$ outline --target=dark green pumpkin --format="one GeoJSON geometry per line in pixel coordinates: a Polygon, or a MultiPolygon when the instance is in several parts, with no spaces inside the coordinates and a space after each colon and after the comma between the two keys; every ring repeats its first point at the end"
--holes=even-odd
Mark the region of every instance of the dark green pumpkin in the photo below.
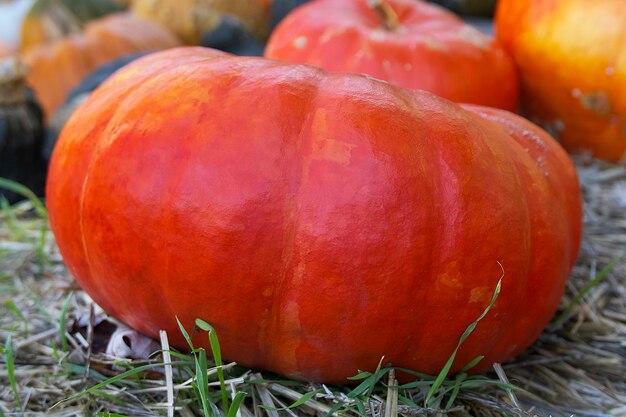
{"type": "MultiPolygon", "coordinates": [[[[44,194],[47,165],[42,155],[43,129],[42,112],[32,92],[27,87],[25,82],[26,68],[20,61],[13,59],[5,59],[0,61],[0,177],[16,181],[26,186],[40,196],[44,194]]],[[[10,191],[0,189],[0,198],[5,197],[11,204],[23,198],[10,191]]]]}
{"type": "Polygon", "coordinates": [[[67,9],[75,17],[82,23],[104,16],[111,13],[122,11],[123,9],[118,3],[113,0],[36,0],[31,9],[30,14],[43,14],[50,10],[54,5],[59,3],[67,9]]]}
{"type": "Polygon", "coordinates": [[[493,15],[497,0],[428,0],[441,5],[459,14],[469,16],[493,16],[493,15]]]}

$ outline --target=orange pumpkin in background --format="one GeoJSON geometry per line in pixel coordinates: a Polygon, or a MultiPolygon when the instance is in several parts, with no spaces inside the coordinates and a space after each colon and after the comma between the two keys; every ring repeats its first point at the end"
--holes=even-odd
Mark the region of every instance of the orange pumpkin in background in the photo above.
{"type": "MultiPolygon", "coordinates": [[[[288,64],[260,58],[236,57],[204,48],[179,48],[142,57],[111,76],[72,116],[63,130],[52,158],[47,191],[51,225],[65,262],[81,286],[111,315],[153,337],[163,328],[177,347],[187,346],[174,318],[190,328],[197,317],[209,321],[218,333],[224,357],[246,366],[271,370],[296,379],[341,383],[361,369],[373,371],[382,356],[393,365],[435,374],[442,368],[467,326],[485,309],[504,270],[502,290],[496,303],[459,351],[453,370],[458,370],[479,355],[486,355],[476,371],[518,355],[536,339],[557,308],[579,247],[581,234],[581,196],[574,166],[562,148],[545,132],[518,116],[500,110],[470,106],[464,108],[425,92],[413,91],[359,75],[329,73],[310,66],[288,64]]],[[[207,346],[206,336],[195,339],[195,344],[207,346]]]]}
{"type": "Polygon", "coordinates": [[[94,69],[103,64],[125,55],[140,51],[163,49],[174,47],[180,44],[176,37],[162,26],[138,17],[131,13],[125,12],[110,15],[87,23],[82,33],[70,35],[57,41],[30,49],[23,56],[23,60],[30,68],[27,78],[29,85],[33,88],[46,116],[49,117],[64,100],[72,88],[79,84],[82,79],[94,69]]]}
{"type": "Polygon", "coordinates": [[[314,65],[335,72],[364,73],[409,88],[426,90],[453,101],[486,105],[515,111],[517,106],[519,85],[513,61],[497,42],[465,23],[457,16],[438,6],[415,0],[383,0],[374,6],[368,0],[318,0],[299,7],[284,18],[274,30],[267,44],[265,56],[284,61],[314,65]]]}
{"type": "Polygon", "coordinates": [[[523,107],[527,115],[544,126],[561,141],[565,148],[574,153],[589,151],[596,157],[614,161],[625,160],[626,149],[626,4],[623,0],[499,0],[496,18],[496,36],[511,53],[520,69],[523,88],[523,107]]]}

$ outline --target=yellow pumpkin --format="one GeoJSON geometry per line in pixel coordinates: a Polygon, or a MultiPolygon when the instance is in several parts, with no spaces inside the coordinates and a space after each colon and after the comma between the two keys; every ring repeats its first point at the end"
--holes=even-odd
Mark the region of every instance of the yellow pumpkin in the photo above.
{"type": "Polygon", "coordinates": [[[184,43],[192,45],[200,43],[203,34],[215,28],[226,15],[237,17],[248,30],[260,39],[264,39],[268,36],[269,14],[269,1],[265,0],[134,0],[131,7],[132,11],[142,17],[163,24],[172,30],[184,43]]]}
{"type": "Polygon", "coordinates": [[[22,22],[20,40],[20,50],[25,51],[33,47],[46,43],[52,42],[70,34],[80,32],[84,23],[111,13],[121,11],[122,7],[112,0],[35,0],[22,22]]]}

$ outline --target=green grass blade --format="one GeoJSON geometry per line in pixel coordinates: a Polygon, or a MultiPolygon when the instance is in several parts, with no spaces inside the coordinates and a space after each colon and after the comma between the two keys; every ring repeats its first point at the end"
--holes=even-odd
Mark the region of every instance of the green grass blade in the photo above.
{"type": "MultiPolygon", "coordinates": [[[[173,350],[169,350],[171,357],[178,359],[177,364],[180,366],[184,365],[188,365],[190,366],[194,364],[194,359],[193,357],[173,350]]],[[[155,354],[159,353],[163,351],[157,351],[153,353],[155,354]]]]}
{"type": "Polygon", "coordinates": [[[467,379],[462,382],[462,388],[475,388],[489,386],[489,385],[494,386],[506,391],[509,390],[517,390],[520,388],[511,384],[507,384],[502,382],[498,380],[492,380],[486,378],[478,380],[473,380],[467,379]]]}
{"type": "Polygon", "coordinates": [[[425,380],[429,380],[433,381],[436,377],[434,376],[419,372],[410,369],[397,367],[393,369],[395,369],[397,373],[398,372],[406,373],[420,379],[425,380]]]}
{"type": "MultiPolygon", "coordinates": [[[[74,364],[69,363],[64,366],[68,375],[79,375],[84,376],[87,370],[84,365],[74,364]]],[[[88,371],[88,378],[93,379],[100,381],[107,381],[108,377],[90,368],[88,371]]]]}
{"type": "Polygon", "coordinates": [[[371,372],[363,371],[359,371],[359,372],[357,375],[346,378],[349,380],[361,380],[366,378],[372,375],[372,373],[371,372]]]}
{"type": "Polygon", "coordinates": [[[184,337],[191,350],[194,350],[194,346],[193,345],[192,340],[189,334],[184,327],[178,318],[177,316],[176,319],[176,320],[180,330],[184,337]]]}
{"type": "Polygon", "coordinates": [[[451,388],[444,387],[443,389],[439,389],[435,394],[430,401],[430,403],[429,408],[436,409],[441,409],[441,403],[442,403],[445,396],[451,389],[451,388]]]}
{"type": "Polygon", "coordinates": [[[626,257],[626,250],[624,253],[611,261],[597,273],[593,280],[589,282],[581,289],[573,300],[572,299],[560,314],[551,327],[559,326],[570,314],[573,309],[589,291],[603,281],[626,257]]]}
{"type": "Polygon", "coordinates": [[[22,321],[27,322],[26,318],[12,300],[8,299],[7,298],[4,302],[5,306],[10,310],[22,321]]]}
{"type": "Polygon", "coordinates": [[[234,397],[226,415],[226,417],[236,417],[238,411],[243,401],[247,394],[248,393],[242,392],[241,391],[236,393],[235,397],[234,397]]]}
{"type": "Polygon", "coordinates": [[[434,383],[434,378],[429,380],[425,380],[413,381],[405,384],[399,385],[399,389],[407,390],[409,389],[413,389],[421,387],[430,386],[434,383]]]}
{"type": "Polygon", "coordinates": [[[153,364],[149,364],[140,366],[130,370],[124,372],[120,374],[107,379],[106,380],[95,385],[80,392],[74,394],[58,402],[51,407],[51,409],[65,402],[71,401],[84,396],[116,382],[138,374],[144,371],[153,369],[169,365],[175,365],[170,363],[157,363],[153,364]]]}
{"type": "Polygon", "coordinates": [[[47,220],[48,218],[48,213],[44,205],[40,199],[29,189],[23,185],[17,182],[4,178],[0,178],[0,187],[14,192],[21,195],[29,200],[33,205],[35,209],[41,217],[47,220]]]}
{"type": "Polygon", "coordinates": [[[372,377],[370,376],[347,394],[348,398],[355,398],[364,393],[369,389],[372,383],[372,377]]]}
{"type": "Polygon", "coordinates": [[[337,411],[341,409],[345,404],[346,403],[341,400],[337,400],[339,401],[333,405],[328,411],[325,415],[324,417],[329,417],[334,416],[337,412],[337,411]]]}
{"type": "Polygon", "coordinates": [[[66,329],[67,315],[70,301],[73,296],[73,292],[70,292],[66,298],[63,304],[59,321],[59,331],[62,349],[62,350],[69,353],[69,346],[66,335],[66,329]]]}
{"type": "MultiPolygon", "coordinates": [[[[21,410],[20,399],[19,393],[17,387],[17,382],[15,378],[15,371],[14,354],[12,344],[12,336],[13,335],[9,334],[5,343],[4,352],[5,359],[5,363],[7,374],[10,384],[11,390],[14,396],[14,400],[16,404],[16,408],[21,410]]],[[[20,415],[24,414],[20,410],[20,415]]]]}
{"type": "Polygon", "coordinates": [[[41,299],[36,293],[29,289],[27,289],[27,293],[29,297],[37,308],[37,310],[42,316],[46,318],[51,319],[51,315],[47,312],[41,299]]]}
{"type": "Polygon", "coordinates": [[[224,372],[222,367],[223,365],[220,346],[216,331],[209,323],[201,319],[196,319],[195,322],[196,327],[207,332],[214,361],[217,368],[217,374],[220,386],[222,401],[222,407],[225,413],[226,413],[229,408],[228,399],[228,395],[225,384],[224,372]]]}
{"type": "Polygon", "coordinates": [[[316,391],[311,391],[304,394],[297,400],[288,407],[286,408],[289,409],[295,408],[305,403],[314,397],[319,391],[320,390],[314,390],[316,391]]]}
{"type": "Polygon", "coordinates": [[[36,248],[36,255],[42,265],[49,263],[49,259],[45,251],[48,229],[48,221],[44,221],[42,225],[39,233],[39,237],[36,248]]]}
{"type": "Polygon", "coordinates": [[[10,231],[14,234],[16,238],[21,240],[25,239],[27,235],[26,230],[23,226],[20,225],[19,221],[10,206],[8,200],[4,196],[0,196],[0,208],[3,214],[4,219],[5,223],[10,231]]]}
{"type": "Polygon", "coordinates": [[[467,374],[463,373],[459,373],[456,377],[454,383],[452,391],[444,409],[445,412],[448,412],[453,406],[457,398],[461,388],[463,381],[467,378],[467,374]]]}
{"type": "Polygon", "coordinates": [[[355,404],[357,408],[358,412],[360,416],[367,416],[368,413],[367,412],[365,408],[365,403],[364,405],[363,401],[358,398],[355,399],[355,404]]]}
{"type": "Polygon", "coordinates": [[[208,389],[208,368],[207,364],[206,351],[201,348],[197,350],[196,369],[196,382],[200,401],[205,417],[208,417],[212,415],[211,411],[208,389]]]}
{"type": "Polygon", "coordinates": [[[435,380],[428,393],[425,400],[425,407],[431,407],[431,400],[448,375],[458,352],[461,346],[474,330],[479,322],[486,316],[496,301],[501,290],[502,280],[501,276],[495,288],[491,301],[478,318],[469,325],[461,336],[457,345],[448,360],[435,380]]]}
{"type": "MultiPolygon", "coordinates": [[[[40,216],[45,220],[42,224],[35,249],[36,254],[42,265],[48,262],[48,258],[45,252],[45,247],[48,228],[48,214],[41,200],[33,193],[25,187],[18,183],[6,179],[0,178],[0,188],[6,188],[12,191],[18,192],[28,198],[31,202],[40,216]]],[[[8,202],[4,196],[0,196],[0,207],[4,215],[7,226],[11,232],[15,234],[18,239],[26,239],[27,235],[26,230],[20,225],[18,220],[14,214],[8,202]]]]}
{"type": "Polygon", "coordinates": [[[437,391],[444,381],[448,374],[450,370],[455,358],[458,351],[458,344],[456,349],[455,349],[442,369],[439,375],[433,383],[425,399],[425,407],[432,407],[431,400],[437,391]]]}
{"type": "Polygon", "coordinates": [[[28,321],[14,302],[10,299],[6,299],[3,304],[12,312],[16,315],[23,324],[23,330],[25,334],[28,334],[28,321]]]}
{"type": "Polygon", "coordinates": [[[276,411],[282,411],[292,409],[298,407],[313,398],[316,394],[320,392],[320,390],[314,390],[316,391],[311,391],[304,394],[297,400],[288,406],[280,408],[270,407],[271,406],[260,405],[259,407],[264,409],[276,411]]]}
{"type": "Polygon", "coordinates": [[[465,372],[473,368],[484,359],[484,355],[479,355],[471,361],[461,369],[461,372],[465,372]]]}
{"type": "Polygon", "coordinates": [[[92,395],[100,397],[105,399],[109,402],[116,405],[123,406],[125,405],[127,401],[126,400],[110,394],[100,390],[92,391],[92,395]]]}
{"type": "MultiPolygon", "coordinates": [[[[367,397],[371,396],[375,388],[377,383],[388,373],[391,368],[386,366],[383,370],[382,365],[384,359],[384,355],[379,361],[375,371],[366,378],[365,378],[363,382],[347,394],[348,398],[352,398],[353,399],[360,395],[364,394],[367,397]]],[[[359,373],[363,375],[363,372],[359,373]]]]}
{"type": "Polygon", "coordinates": [[[414,401],[407,397],[402,395],[398,395],[398,398],[399,402],[414,409],[419,409],[420,407],[414,401]]]}

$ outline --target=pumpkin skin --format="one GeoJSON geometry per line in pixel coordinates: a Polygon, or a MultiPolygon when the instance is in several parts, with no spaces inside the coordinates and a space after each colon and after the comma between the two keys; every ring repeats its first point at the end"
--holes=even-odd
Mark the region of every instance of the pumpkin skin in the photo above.
{"type": "Polygon", "coordinates": [[[88,22],[80,35],[71,35],[51,44],[33,48],[23,55],[23,60],[31,68],[26,80],[34,90],[47,118],[63,103],[68,93],[79,84],[82,79],[99,66],[123,56],[138,52],[170,48],[181,44],[166,28],[136,16],[129,12],[107,15],[106,17],[88,22]]]}
{"type": "MultiPolygon", "coordinates": [[[[175,346],[186,347],[174,317],[190,329],[195,318],[203,318],[216,327],[224,357],[246,366],[271,370],[296,379],[341,383],[359,370],[373,370],[383,354],[391,364],[435,374],[445,362],[464,330],[486,308],[504,268],[503,288],[495,305],[460,350],[455,371],[482,353],[480,370],[518,354],[533,342],[556,310],[579,247],[581,228],[581,196],[573,164],[555,141],[536,126],[508,112],[472,106],[465,109],[425,92],[415,92],[363,76],[328,73],[317,68],[248,57],[235,57],[202,48],[179,48],[139,58],[108,79],[70,118],[52,155],[47,192],[51,224],[64,260],[79,283],[109,314],[152,337],[164,328],[175,346]]],[[[197,335],[196,344],[206,346],[206,335],[197,335]]]]}
{"type": "Polygon", "coordinates": [[[519,88],[516,70],[510,57],[494,40],[475,29],[450,12],[438,6],[415,0],[390,0],[386,2],[397,14],[400,28],[391,31],[382,26],[381,19],[365,0],[319,0],[300,6],[288,15],[272,32],[265,51],[265,57],[291,62],[314,65],[330,71],[364,73],[412,89],[423,89],[456,102],[479,104],[513,110],[517,107],[519,88]]]}
{"type": "Polygon", "coordinates": [[[626,26],[626,10],[622,0],[603,0],[590,2],[581,0],[499,0],[496,18],[496,33],[498,38],[511,53],[520,69],[523,93],[523,110],[534,120],[540,123],[558,138],[566,149],[574,153],[589,151],[596,157],[612,161],[624,160],[626,153],[626,36],[624,30],[626,26]]]}
{"type": "Polygon", "coordinates": [[[81,81],[79,85],[74,88],[68,93],[65,101],[54,113],[49,119],[46,128],[44,144],[42,153],[45,159],[49,161],[53,149],[57,141],[63,127],[71,115],[82,102],[84,102],[91,92],[101,85],[103,81],[109,77],[116,71],[139,57],[146,55],[148,52],[140,52],[133,54],[124,56],[108,63],[97,68],[81,81]]]}

